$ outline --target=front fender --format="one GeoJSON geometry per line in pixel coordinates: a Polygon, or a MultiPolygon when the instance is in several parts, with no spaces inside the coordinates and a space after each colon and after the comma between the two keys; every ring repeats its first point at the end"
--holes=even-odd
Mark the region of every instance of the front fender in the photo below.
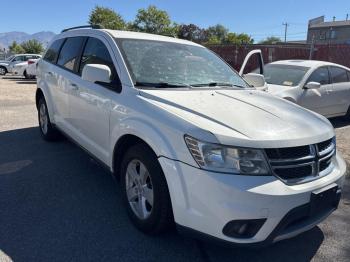
{"type": "MultiPolygon", "coordinates": [[[[169,141],[162,131],[152,124],[148,122],[143,119],[137,118],[128,118],[121,121],[119,125],[115,125],[111,131],[111,142],[110,155],[113,156],[114,147],[117,143],[119,139],[125,135],[133,135],[138,137],[146,142],[153,150],[158,157],[163,156],[170,158],[175,158],[176,154],[169,141]]],[[[112,163],[112,156],[111,159],[111,166],[113,166],[112,163]]]]}

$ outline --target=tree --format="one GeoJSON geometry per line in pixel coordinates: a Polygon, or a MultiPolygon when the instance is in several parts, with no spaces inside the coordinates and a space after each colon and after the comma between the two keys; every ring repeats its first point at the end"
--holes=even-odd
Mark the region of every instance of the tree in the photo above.
{"type": "Polygon", "coordinates": [[[25,53],[25,51],[21,45],[20,45],[15,41],[13,41],[11,45],[9,47],[10,52],[13,54],[20,54],[25,53]]]}
{"type": "Polygon", "coordinates": [[[123,18],[117,13],[113,10],[109,8],[99,6],[95,6],[95,7],[91,12],[89,16],[89,21],[87,22],[91,25],[100,25],[107,29],[118,30],[122,30],[126,28],[126,24],[123,18]]]}
{"type": "Polygon", "coordinates": [[[208,35],[206,30],[194,24],[181,24],[179,27],[178,33],[177,36],[182,39],[186,39],[192,41],[200,43],[209,41],[208,40],[208,35]]]}
{"type": "Polygon", "coordinates": [[[231,32],[229,33],[228,33],[224,41],[226,43],[234,44],[238,45],[243,44],[252,44],[254,43],[254,39],[253,39],[248,35],[243,33],[239,34],[238,34],[231,32]]]}
{"type": "Polygon", "coordinates": [[[161,10],[156,7],[152,5],[151,5],[146,9],[139,9],[134,22],[133,24],[134,28],[138,31],[151,33],[156,34],[166,34],[169,32],[175,31],[176,30],[175,25],[172,25],[170,18],[167,12],[163,10],[161,10]]]}
{"type": "Polygon", "coordinates": [[[216,24],[218,25],[208,27],[207,32],[209,39],[216,39],[220,41],[218,42],[224,42],[225,38],[226,38],[229,31],[227,28],[220,24],[216,24]]]}
{"type": "Polygon", "coordinates": [[[26,53],[39,54],[43,52],[44,50],[42,43],[35,39],[32,39],[22,43],[21,46],[25,52],[26,53]]]}
{"type": "Polygon", "coordinates": [[[269,37],[268,37],[265,39],[259,42],[259,44],[275,44],[279,42],[283,42],[282,41],[279,37],[271,36],[269,37]]]}

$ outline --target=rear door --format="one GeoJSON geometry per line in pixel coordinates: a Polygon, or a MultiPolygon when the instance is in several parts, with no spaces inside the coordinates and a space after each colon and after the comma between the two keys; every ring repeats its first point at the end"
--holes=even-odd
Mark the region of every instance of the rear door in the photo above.
{"type": "Polygon", "coordinates": [[[349,108],[350,100],[350,80],[348,74],[350,77],[350,72],[343,68],[335,66],[330,66],[329,68],[331,76],[332,85],[332,89],[330,91],[329,98],[332,102],[332,106],[330,109],[332,115],[344,115],[349,108]]]}
{"type": "Polygon", "coordinates": [[[332,101],[330,99],[330,92],[332,88],[332,84],[331,84],[329,71],[327,66],[324,66],[316,68],[305,83],[313,82],[317,82],[321,84],[321,87],[317,89],[307,89],[303,88],[300,96],[298,100],[298,104],[302,106],[325,116],[329,116],[331,109],[333,105],[332,101]]]}
{"type": "Polygon", "coordinates": [[[109,158],[109,120],[111,107],[110,98],[118,94],[112,88],[108,88],[98,84],[83,80],[81,76],[84,66],[88,64],[100,64],[107,65],[111,70],[111,81],[119,81],[115,66],[112,59],[112,53],[107,41],[102,37],[89,37],[86,43],[81,57],[81,61],[79,67],[79,77],[75,78],[74,84],[77,90],[72,91],[69,97],[70,101],[70,117],[73,126],[77,133],[77,139],[81,145],[96,156],[103,162],[107,163],[109,158]]]}

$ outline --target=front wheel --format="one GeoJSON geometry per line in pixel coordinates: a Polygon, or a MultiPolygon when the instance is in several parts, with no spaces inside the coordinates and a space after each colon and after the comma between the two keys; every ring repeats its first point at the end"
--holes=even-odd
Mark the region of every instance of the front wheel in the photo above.
{"type": "Polygon", "coordinates": [[[39,126],[40,132],[43,138],[48,141],[52,141],[56,140],[59,136],[59,134],[57,130],[51,123],[45,99],[43,97],[39,99],[38,108],[38,116],[39,126]]]}
{"type": "Polygon", "coordinates": [[[133,146],[129,149],[122,160],[121,169],[121,182],[123,194],[123,201],[127,209],[129,217],[135,226],[144,233],[152,234],[156,234],[164,231],[172,225],[173,216],[170,198],[165,177],[155,154],[148,146],[141,144],[133,146]]]}

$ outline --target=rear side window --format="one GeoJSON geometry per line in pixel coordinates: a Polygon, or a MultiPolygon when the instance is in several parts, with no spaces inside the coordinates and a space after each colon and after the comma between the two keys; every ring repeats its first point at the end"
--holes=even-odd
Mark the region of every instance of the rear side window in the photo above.
{"type": "Polygon", "coordinates": [[[335,67],[331,66],[330,69],[332,79],[332,83],[338,83],[347,82],[348,80],[347,71],[344,69],[339,67],[335,67]]]}
{"type": "Polygon", "coordinates": [[[79,69],[80,76],[81,74],[85,65],[88,64],[102,64],[108,66],[111,70],[111,80],[115,80],[117,75],[112,59],[107,48],[104,43],[100,40],[96,38],[89,38],[86,44],[82,57],[79,69]]]}
{"type": "Polygon", "coordinates": [[[57,65],[59,65],[71,71],[74,71],[74,68],[76,63],[79,58],[83,42],[84,42],[85,38],[81,37],[70,37],[72,38],[67,38],[61,50],[57,61],[57,65]]]}
{"type": "Polygon", "coordinates": [[[59,51],[61,46],[64,41],[64,39],[59,39],[55,41],[54,41],[48,49],[45,54],[44,58],[43,58],[44,60],[55,64],[57,60],[59,51]]]}
{"type": "Polygon", "coordinates": [[[308,80],[307,83],[310,82],[317,82],[321,84],[321,85],[325,85],[330,83],[329,77],[329,73],[327,67],[323,67],[316,69],[311,75],[308,80]]]}

